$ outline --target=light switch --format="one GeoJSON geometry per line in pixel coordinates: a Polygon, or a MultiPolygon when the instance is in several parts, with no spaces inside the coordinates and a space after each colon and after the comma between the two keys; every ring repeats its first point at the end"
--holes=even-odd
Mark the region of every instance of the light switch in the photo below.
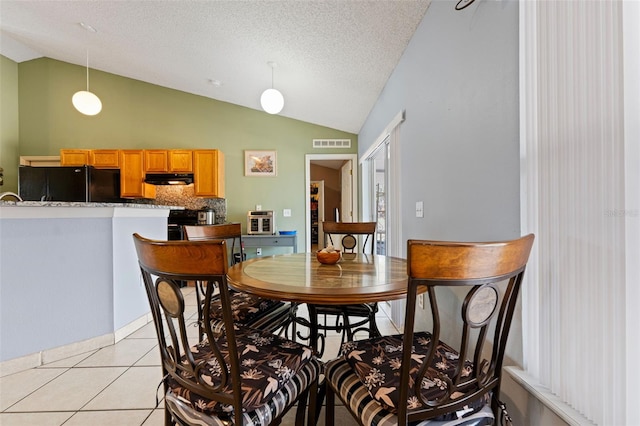
{"type": "Polygon", "coordinates": [[[422,218],[423,217],[424,217],[423,203],[422,201],[418,201],[417,203],[416,201],[416,217],[422,218]]]}
{"type": "Polygon", "coordinates": [[[291,217],[291,209],[283,209],[283,217],[291,217]]]}
{"type": "Polygon", "coordinates": [[[262,206],[259,204],[258,203],[255,207],[256,212],[257,211],[261,211],[262,210],[262,206]]]}

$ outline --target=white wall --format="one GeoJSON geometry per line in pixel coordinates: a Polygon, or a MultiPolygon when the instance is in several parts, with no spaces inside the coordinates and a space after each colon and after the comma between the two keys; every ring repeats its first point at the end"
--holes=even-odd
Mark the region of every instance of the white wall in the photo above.
{"type": "MultiPolygon", "coordinates": [[[[363,155],[398,111],[406,110],[405,120],[400,126],[401,211],[402,241],[412,238],[477,241],[509,239],[520,236],[518,66],[518,1],[478,1],[462,11],[456,11],[450,1],[433,1],[404,54],[381,94],[359,135],[359,155],[363,155]],[[416,201],[424,201],[424,218],[415,218],[416,201]]],[[[509,356],[517,363],[522,363],[520,321],[517,317],[509,343],[509,356]]]]}
{"type": "Polygon", "coordinates": [[[401,126],[402,209],[403,239],[414,238],[485,240],[509,238],[519,235],[519,138],[518,113],[518,1],[478,1],[462,11],[456,11],[450,1],[433,1],[416,33],[359,134],[359,155],[363,154],[399,110],[406,110],[406,120],[401,126]],[[415,201],[424,201],[424,218],[415,218],[415,201]]]}

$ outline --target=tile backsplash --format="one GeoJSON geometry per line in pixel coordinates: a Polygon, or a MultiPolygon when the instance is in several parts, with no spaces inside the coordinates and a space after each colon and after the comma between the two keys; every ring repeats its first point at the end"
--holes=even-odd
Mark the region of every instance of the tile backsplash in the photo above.
{"type": "Polygon", "coordinates": [[[226,220],[226,199],[220,198],[203,198],[194,196],[194,184],[188,185],[162,185],[156,186],[156,199],[152,202],[155,204],[169,206],[180,206],[192,210],[199,210],[203,208],[211,208],[214,210],[216,223],[224,223],[226,220]]]}

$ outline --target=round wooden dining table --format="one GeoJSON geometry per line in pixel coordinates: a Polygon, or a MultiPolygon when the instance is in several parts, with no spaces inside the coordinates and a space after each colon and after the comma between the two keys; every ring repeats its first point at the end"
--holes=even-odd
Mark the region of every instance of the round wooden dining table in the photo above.
{"type": "MultiPolygon", "coordinates": [[[[228,282],[235,289],[266,298],[292,302],[291,321],[293,328],[293,336],[307,340],[320,358],[324,351],[324,337],[318,331],[317,317],[312,315],[312,319],[308,321],[296,315],[296,305],[300,303],[308,303],[311,313],[313,305],[343,305],[393,300],[403,298],[407,290],[407,264],[405,259],[386,256],[358,253],[344,253],[340,261],[334,265],[321,264],[314,253],[297,253],[250,259],[236,264],[228,270],[228,282]],[[309,336],[303,336],[295,331],[296,324],[309,326],[309,336]]],[[[314,400],[322,401],[324,397],[324,387],[320,387],[314,400]]],[[[320,412],[321,402],[317,404],[316,421],[320,412]]]]}
{"type": "Polygon", "coordinates": [[[255,258],[239,263],[228,269],[229,284],[235,289],[266,298],[301,303],[329,305],[341,305],[357,303],[379,302],[404,298],[407,288],[407,267],[405,259],[386,256],[358,253],[344,253],[340,261],[334,265],[321,264],[313,253],[297,253],[255,258]]]}

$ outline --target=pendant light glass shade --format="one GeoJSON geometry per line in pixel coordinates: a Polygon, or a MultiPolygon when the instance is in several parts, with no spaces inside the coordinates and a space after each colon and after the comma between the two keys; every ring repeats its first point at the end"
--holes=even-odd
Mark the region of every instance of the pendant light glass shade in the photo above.
{"type": "Polygon", "coordinates": [[[96,115],[100,112],[102,108],[102,104],[100,100],[96,95],[91,92],[87,91],[79,91],[74,94],[72,98],[72,102],[74,106],[77,110],[83,114],[91,116],[96,115]]]}
{"type": "Polygon", "coordinates": [[[91,116],[96,115],[102,110],[102,104],[100,100],[96,95],[89,91],[89,64],[88,51],[87,53],[86,77],[87,87],[86,91],[79,91],[74,94],[72,98],[72,104],[80,113],[91,116]]]}
{"type": "Polygon", "coordinates": [[[272,88],[265,90],[262,94],[260,99],[261,105],[264,111],[270,114],[277,114],[283,109],[284,103],[284,99],[282,94],[277,90],[273,88],[273,77],[274,73],[273,69],[278,65],[276,63],[271,61],[267,63],[272,69],[272,88]]]}
{"type": "Polygon", "coordinates": [[[265,112],[272,114],[277,114],[283,109],[284,103],[284,99],[282,94],[277,90],[272,88],[265,90],[261,96],[261,105],[265,112]]]}

